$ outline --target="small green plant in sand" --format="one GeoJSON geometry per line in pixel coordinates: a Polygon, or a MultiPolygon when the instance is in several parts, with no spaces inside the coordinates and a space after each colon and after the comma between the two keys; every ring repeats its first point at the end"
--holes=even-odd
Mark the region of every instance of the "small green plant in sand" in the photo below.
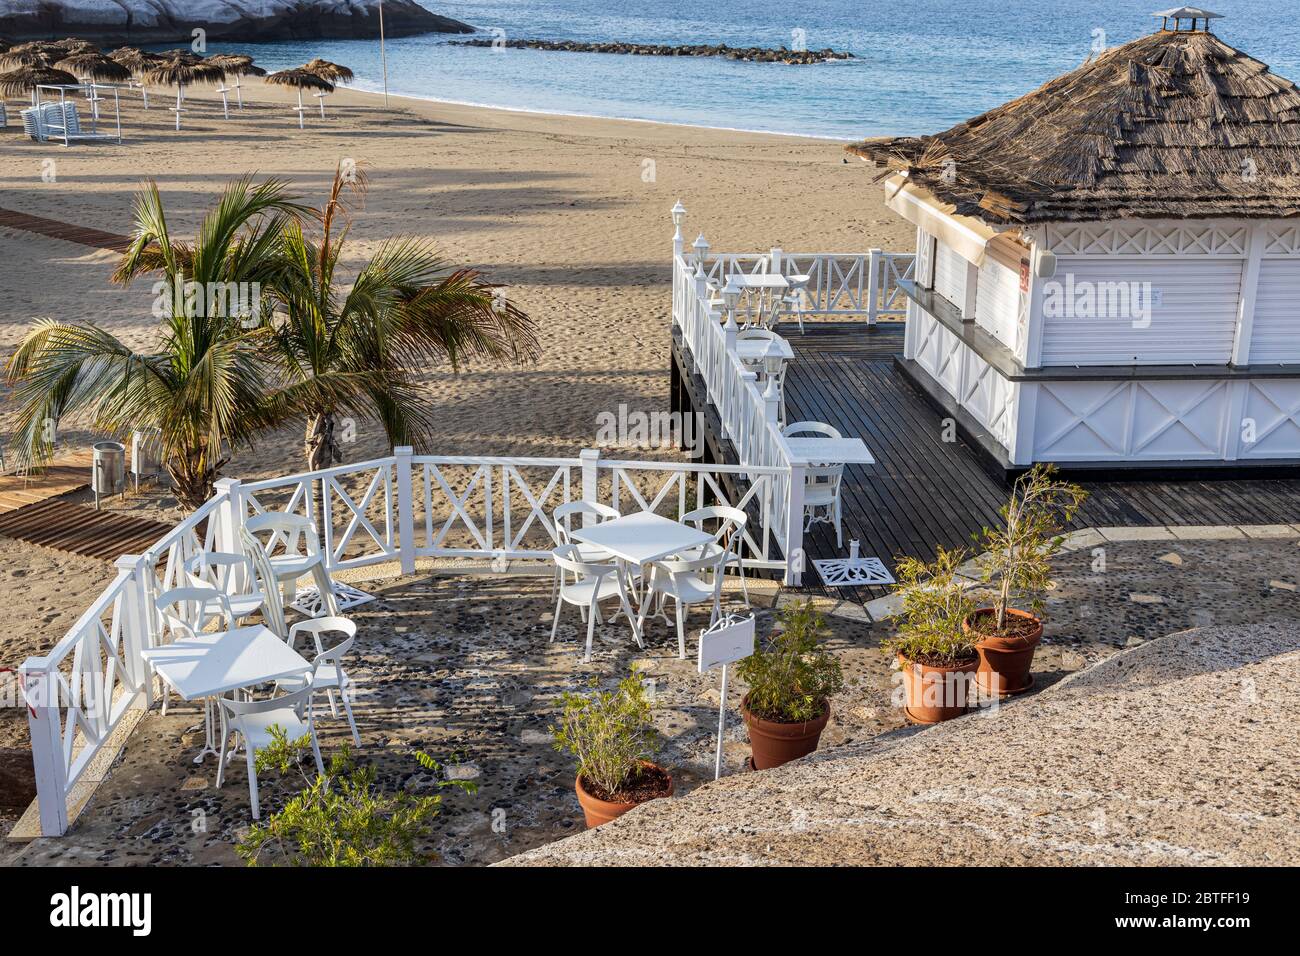
{"type": "MultiPolygon", "coordinates": [[[[282,728],[272,727],[273,744],[257,753],[255,765],[259,775],[275,771],[283,778],[300,775],[303,788],[263,824],[254,824],[236,846],[236,852],[249,866],[270,865],[342,867],[417,865],[434,861],[432,856],[419,851],[419,843],[430,836],[432,825],[441,812],[442,794],[420,796],[403,791],[387,792],[377,787],[375,767],[357,767],[347,747],[331,757],[326,773],[310,776],[303,769],[310,746],[309,736],[290,741],[282,728]]],[[[441,765],[426,753],[417,751],[415,757],[420,766],[434,774],[441,773],[441,765]]],[[[437,780],[437,788],[455,787],[472,794],[478,789],[472,781],[437,780]]]]}
{"type": "Polygon", "coordinates": [[[978,630],[982,622],[992,633],[1003,634],[1007,627],[1007,611],[1015,594],[1029,598],[1029,605],[1036,615],[1041,615],[1044,595],[1050,584],[1050,559],[1059,552],[1063,539],[1062,533],[1071,523],[1088,495],[1080,485],[1055,479],[1055,467],[1039,464],[1019,477],[1015,483],[1008,503],[999,510],[1004,522],[997,528],[984,528],[979,538],[984,555],[981,565],[984,581],[997,582],[992,615],[979,615],[974,623],[978,630]]]}
{"type": "Polygon", "coordinates": [[[780,614],[780,628],[769,638],[766,647],[756,637],[754,654],[740,661],[737,667],[738,676],[749,685],[747,706],[752,714],[765,720],[787,723],[806,722],[820,717],[829,698],[843,688],[842,668],[839,659],[819,645],[830,634],[823,616],[810,601],[787,606],[780,614]]]}
{"type": "Polygon", "coordinates": [[[561,698],[562,711],[559,720],[549,727],[557,750],[570,753],[578,758],[578,776],[586,784],[612,797],[627,788],[640,776],[643,761],[650,761],[657,747],[658,737],[653,727],[650,701],[643,682],[633,674],[622,680],[613,691],[594,691],[590,694],[564,693],[561,698]]]}
{"type": "Polygon", "coordinates": [[[936,666],[951,666],[973,660],[977,655],[974,645],[977,637],[963,632],[962,621],[976,609],[976,604],[968,593],[966,583],[957,578],[957,569],[966,557],[966,551],[959,549],[949,550],[939,547],[932,564],[913,557],[905,557],[898,560],[895,572],[898,582],[895,593],[902,597],[903,607],[899,616],[897,634],[881,645],[889,654],[897,654],[910,662],[936,666]]]}

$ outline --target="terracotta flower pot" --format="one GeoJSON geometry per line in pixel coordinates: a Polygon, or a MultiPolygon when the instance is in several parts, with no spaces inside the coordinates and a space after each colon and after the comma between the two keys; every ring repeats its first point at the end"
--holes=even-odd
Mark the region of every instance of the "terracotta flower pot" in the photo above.
{"type": "Polygon", "coordinates": [[[830,717],[830,702],[824,699],[821,715],[810,721],[791,723],[771,721],[756,716],[748,709],[748,693],[742,700],[741,709],[750,737],[753,766],[759,770],[770,769],[813,752],[817,747],[820,736],[830,717]]]}
{"type": "MultiPolygon", "coordinates": [[[[1032,631],[1015,636],[1006,637],[994,636],[984,637],[975,645],[979,656],[979,665],[976,676],[977,684],[982,695],[1002,698],[1028,690],[1033,684],[1031,670],[1034,654],[1043,634],[1043,622],[1030,613],[1008,607],[1007,616],[1032,621],[1036,625],[1032,631]]],[[[995,614],[994,608],[981,608],[963,623],[963,630],[968,634],[974,633],[971,622],[974,617],[995,614]]]]}
{"type": "Polygon", "coordinates": [[[979,658],[951,666],[935,666],[906,660],[899,654],[898,659],[903,677],[905,696],[905,714],[911,721],[921,724],[934,724],[960,716],[966,712],[975,696],[970,675],[974,673],[979,665],[979,658]]]}
{"type": "Polygon", "coordinates": [[[644,802],[673,795],[674,787],[672,777],[664,769],[643,760],[643,766],[651,766],[664,772],[668,780],[667,792],[638,802],[612,802],[601,799],[586,791],[580,775],[575,778],[575,791],[584,813],[587,828],[595,828],[618,817],[644,802]]]}

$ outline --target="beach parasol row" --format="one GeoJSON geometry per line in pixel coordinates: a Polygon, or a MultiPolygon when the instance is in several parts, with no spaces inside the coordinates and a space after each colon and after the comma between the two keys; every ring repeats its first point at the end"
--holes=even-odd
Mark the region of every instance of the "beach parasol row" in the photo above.
{"type": "Polygon", "coordinates": [[[204,58],[182,48],[155,54],[126,46],[104,53],[88,41],[70,38],[57,41],[33,41],[15,44],[0,39],[0,72],[0,92],[7,96],[35,93],[36,86],[92,84],[91,100],[97,109],[98,98],[93,94],[93,83],[124,83],[140,89],[145,109],[149,109],[148,85],[175,86],[177,93],[174,111],[176,130],[181,129],[186,87],[198,84],[216,84],[222,97],[223,115],[229,117],[228,92],[235,92],[238,108],[243,109],[241,78],[247,76],[265,77],[266,82],[297,90],[299,128],[304,127],[304,90],[316,96],[321,119],[325,118],[324,97],[333,92],[337,84],[352,83],[355,73],[348,67],[318,57],[301,66],[268,74],[246,54],[217,54],[204,58]],[[234,78],[232,87],[225,86],[227,78],[234,78]]]}

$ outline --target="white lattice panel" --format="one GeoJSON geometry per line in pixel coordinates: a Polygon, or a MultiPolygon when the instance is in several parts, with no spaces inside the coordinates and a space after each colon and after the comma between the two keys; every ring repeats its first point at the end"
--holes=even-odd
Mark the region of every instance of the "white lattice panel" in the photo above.
{"type": "Polygon", "coordinates": [[[1196,223],[1118,222],[1114,223],[1055,224],[1045,227],[1046,246],[1058,255],[1109,256],[1171,256],[1244,257],[1249,229],[1247,225],[1239,223],[1196,223]]]}
{"type": "Polygon", "coordinates": [[[1070,461],[1218,459],[1221,455],[1228,406],[1228,386],[1223,381],[1153,381],[1145,382],[1060,382],[1039,384],[1035,416],[1034,457],[1038,460],[1070,461]]]}
{"type": "Polygon", "coordinates": [[[1263,252],[1264,256],[1300,256],[1300,224],[1290,223],[1281,223],[1265,226],[1265,243],[1263,252]]]}
{"type": "Polygon", "coordinates": [[[1300,381],[1257,379],[1242,383],[1246,393],[1242,406],[1242,422],[1232,424],[1241,429],[1240,458],[1281,459],[1300,458],[1300,381]]]}

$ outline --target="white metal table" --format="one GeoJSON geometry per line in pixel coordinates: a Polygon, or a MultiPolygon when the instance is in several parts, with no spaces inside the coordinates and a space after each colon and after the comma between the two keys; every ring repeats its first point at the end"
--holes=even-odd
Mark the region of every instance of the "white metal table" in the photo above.
{"type": "MultiPolygon", "coordinates": [[[[758,306],[757,310],[760,320],[764,314],[764,295],[768,299],[769,307],[779,294],[786,292],[789,288],[789,282],[784,275],[766,273],[753,275],[740,273],[728,275],[728,280],[732,280],[748,292],[755,293],[758,301],[758,306]]],[[[747,318],[754,313],[752,309],[746,309],[747,318]]]]}
{"type": "MultiPolygon", "coordinates": [[[[713,536],[688,525],[652,513],[643,511],[575,530],[571,534],[572,539],[599,547],[615,557],[619,574],[625,580],[630,565],[640,566],[713,542],[713,536]]],[[[638,646],[644,647],[639,623],[627,600],[625,590],[620,591],[621,609],[631,623],[633,634],[638,646]]]]}
{"type": "Polygon", "coordinates": [[[211,710],[211,700],[231,691],[309,672],[312,665],[267,627],[258,625],[201,635],[143,651],[142,655],[169,687],[186,701],[205,699],[205,745],[194,761],[201,762],[208,753],[217,754],[211,710]]]}
{"type": "Polygon", "coordinates": [[[795,464],[874,464],[875,460],[863,441],[857,438],[803,437],[788,437],[786,441],[790,449],[795,464]]]}

